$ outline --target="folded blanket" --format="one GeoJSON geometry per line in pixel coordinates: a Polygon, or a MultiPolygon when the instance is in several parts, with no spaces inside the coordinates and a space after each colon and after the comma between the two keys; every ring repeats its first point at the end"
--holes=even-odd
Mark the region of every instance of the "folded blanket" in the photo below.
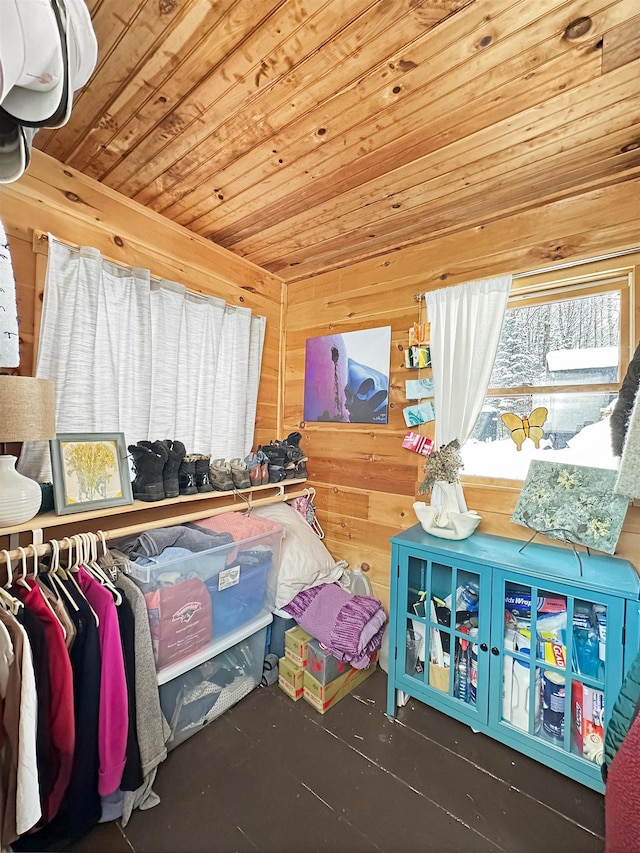
{"type": "Polygon", "coordinates": [[[291,615],[301,627],[327,647],[338,660],[348,663],[359,670],[368,667],[372,655],[381,645],[386,615],[380,601],[372,596],[352,595],[336,584],[322,584],[298,593],[293,600],[282,609],[291,615]]]}
{"type": "Polygon", "coordinates": [[[185,525],[179,525],[170,527],[148,530],[137,536],[122,540],[117,543],[117,548],[131,560],[135,560],[140,557],[151,557],[160,555],[167,547],[181,547],[193,552],[199,552],[211,549],[234,542],[231,534],[226,532],[214,533],[185,525]]]}

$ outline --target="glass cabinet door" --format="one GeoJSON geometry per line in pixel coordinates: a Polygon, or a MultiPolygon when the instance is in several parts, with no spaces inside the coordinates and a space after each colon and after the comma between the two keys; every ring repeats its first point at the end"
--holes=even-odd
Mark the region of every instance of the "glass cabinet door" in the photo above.
{"type": "Polygon", "coordinates": [[[492,656],[502,683],[501,705],[492,709],[499,723],[506,724],[563,753],[599,767],[603,760],[605,714],[605,696],[618,695],[612,681],[620,677],[622,662],[622,644],[607,643],[607,630],[613,629],[615,636],[622,636],[622,618],[621,601],[603,595],[580,593],[540,581],[538,586],[522,584],[499,576],[494,595],[494,631],[500,624],[499,616],[503,614],[502,636],[493,635],[492,656]]]}
{"type": "Polygon", "coordinates": [[[398,629],[404,636],[398,638],[398,646],[402,651],[397,660],[398,672],[442,694],[457,705],[462,704],[471,712],[481,705],[486,716],[488,664],[486,652],[490,627],[490,588],[489,575],[476,566],[463,563],[448,563],[408,556],[406,566],[406,584],[401,582],[398,587],[398,629]],[[483,643],[485,654],[480,651],[483,643]]]}

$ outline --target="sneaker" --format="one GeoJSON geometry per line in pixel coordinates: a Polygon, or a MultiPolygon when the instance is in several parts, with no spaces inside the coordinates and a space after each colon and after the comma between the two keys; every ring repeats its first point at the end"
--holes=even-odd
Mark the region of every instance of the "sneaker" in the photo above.
{"type": "Polygon", "coordinates": [[[211,462],[210,471],[210,482],[214,489],[220,491],[234,491],[234,483],[229,464],[223,459],[218,459],[211,462]]]}
{"type": "Polygon", "coordinates": [[[248,467],[245,461],[240,458],[234,458],[229,461],[229,465],[234,485],[237,489],[249,489],[252,484],[248,467]]]}

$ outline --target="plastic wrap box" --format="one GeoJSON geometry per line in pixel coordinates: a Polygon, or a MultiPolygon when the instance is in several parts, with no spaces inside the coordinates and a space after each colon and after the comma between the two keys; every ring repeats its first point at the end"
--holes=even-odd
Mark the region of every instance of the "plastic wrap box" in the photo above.
{"type": "Polygon", "coordinates": [[[208,648],[213,654],[205,660],[200,660],[204,652],[197,656],[197,665],[183,672],[184,663],[164,670],[158,679],[160,683],[159,691],[161,707],[171,729],[171,736],[167,746],[169,751],[218,717],[259,685],[262,675],[268,626],[271,621],[271,614],[241,628],[226,640],[232,644],[221,641],[208,648]]]}
{"type": "Polygon", "coordinates": [[[131,575],[144,592],[149,616],[156,666],[159,671],[198,652],[217,639],[225,638],[261,615],[270,614],[274,607],[281,541],[284,531],[281,525],[274,525],[274,529],[251,538],[234,541],[206,551],[179,554],[175,559],[149,558],[131,563],[131,575]]]}

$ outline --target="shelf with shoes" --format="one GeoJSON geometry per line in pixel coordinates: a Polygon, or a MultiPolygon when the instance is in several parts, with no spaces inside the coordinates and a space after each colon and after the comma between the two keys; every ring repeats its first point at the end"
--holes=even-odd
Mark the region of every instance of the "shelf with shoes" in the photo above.
{"type": "Polygon", "coordinates": [[[295,487],[306,482],[306,478],[291,478],[280,482],[251,487],[245,490],[216,491],[187,495],[150,502],[135,500],[130,504],[62,515],[50,512],[40,514],[28,521],[10,527],[0,528],[0,547],[13,549],[19,545],[35,544],[84,532],[103,530],[108,538],[115,538],[149,529],[167,526],[204,518],[224,512],[246,510],[248,506],[257,506],[289,500],[295,497],[304,496],[305,492],[295,487]]]}

